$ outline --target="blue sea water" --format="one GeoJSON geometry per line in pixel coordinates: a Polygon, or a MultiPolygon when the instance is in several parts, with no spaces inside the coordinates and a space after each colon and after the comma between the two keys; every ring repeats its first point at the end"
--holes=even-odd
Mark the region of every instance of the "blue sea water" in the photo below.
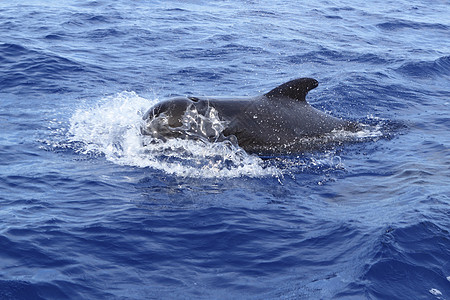
{"type": "Polygon", "coordinates": [[[449,1],[320,1],[316,2],[239,0],[219,1],[49,1],[0,1],[0,299],[450,299],[450,18],[449,1]],[[228,145],[176,140],[144,148],[139,131],[143,113],[156,102],[175,95],[251,96],[263,93],[284,82],[299,77],[315,77],[321,84],[307,96],[310,104],[333,115],[367,124],[368,129],[317,151],[294,155],[259,157],[228,145]]]}

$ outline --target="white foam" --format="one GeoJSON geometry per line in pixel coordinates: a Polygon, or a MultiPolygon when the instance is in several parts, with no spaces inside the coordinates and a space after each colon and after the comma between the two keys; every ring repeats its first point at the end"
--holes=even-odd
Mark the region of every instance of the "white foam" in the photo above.
{"type": "Polygon", "coordinates": [[[430,293],[436,296],[440,296],[443,294],[437,289],[433,288],[429,290],[430,293]]]}

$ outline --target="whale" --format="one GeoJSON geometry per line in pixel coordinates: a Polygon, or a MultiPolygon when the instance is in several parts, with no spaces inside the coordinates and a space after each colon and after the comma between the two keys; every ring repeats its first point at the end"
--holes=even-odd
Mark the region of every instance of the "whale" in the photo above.
{"type": "Polygon", "coordinates": [[[199,97],[191,96],[171,98],[160,102],[149,109],[143,116],[143,123],[141,127],[141,134],[165,141],[170,138],[193,139],[205,139],[211,142],[218,142],[227,140],[238,145],[248,153],[265,154],[283,154],[298,153],[315,149],[322,146],[330,141],[330,134],[341,130],[353,132],[359,130],[359,124],[352,121],[335,117],[313,107],[306,100],[306,94],[318,86],[318,81],[312,78],[298,78],[280,85],[264,94],[253,97],[199,97]]]}

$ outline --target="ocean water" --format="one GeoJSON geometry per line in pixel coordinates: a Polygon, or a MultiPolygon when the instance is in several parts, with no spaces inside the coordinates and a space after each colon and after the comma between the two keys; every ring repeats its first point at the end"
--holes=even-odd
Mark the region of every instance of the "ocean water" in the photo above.
{"type": "Polygon", "coordinates": [[[450,18],[449,1],[321,1],[317,2],[240,0],[220,1],[49,1],[0,1],[0,299],[450,299],[450,18]],[[145,111],[163,99],[179,95],[255,96],[297,77],[317,78],[320,86],[308,94],[310,105],[336,116],[367,124],[364,130],[318,150],[299,154],[259,157],[227,144],[174,140],[145,146],[139,131],[145,111]]]}

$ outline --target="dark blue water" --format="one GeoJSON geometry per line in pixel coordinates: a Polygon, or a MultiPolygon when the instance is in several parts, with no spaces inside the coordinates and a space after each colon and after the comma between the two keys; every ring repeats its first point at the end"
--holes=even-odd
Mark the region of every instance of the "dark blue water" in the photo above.
{"type": "Polygon", "coordinates": [[[0,299],[442,299],[450,299],[450,43],[450,6],[448,1],[325,1],[301,4],[296,1],[112,1],[27,1],[0,1],[0,299]],[[291,156],[257,157],[227,146],[176,141],[150,149],[143,147],[138,130],[145,110],[162,99],[176,95],[254,96],[296,77],[315,77],[321,84],[307,96],[312,105],[331,114],[367,124],[369,129],[318,151],[291,156]]]}

